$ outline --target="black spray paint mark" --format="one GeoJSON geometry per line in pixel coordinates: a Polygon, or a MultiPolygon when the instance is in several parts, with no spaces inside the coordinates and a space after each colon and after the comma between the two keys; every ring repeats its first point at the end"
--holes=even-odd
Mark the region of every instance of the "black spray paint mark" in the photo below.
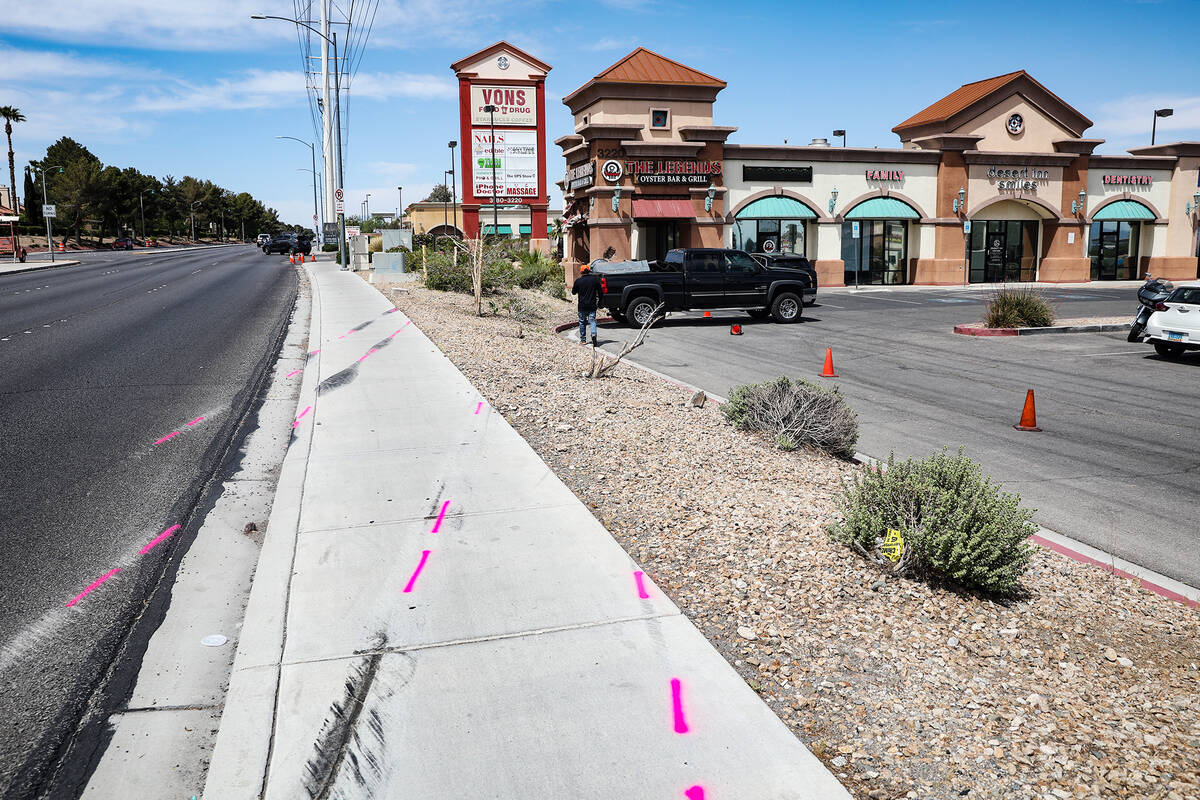
{"type": "Polygon", "coordinates": [[[317,394],[320,395],[349,384],[357,377],[358,367],[358,363],[356,363],[336,373],[320,383],[317,388],[317,394]]]}

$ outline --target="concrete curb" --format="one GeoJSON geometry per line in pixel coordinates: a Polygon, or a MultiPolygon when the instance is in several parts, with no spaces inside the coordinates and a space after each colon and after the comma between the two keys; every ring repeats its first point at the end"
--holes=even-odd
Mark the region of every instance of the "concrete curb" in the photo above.
{"type": "Polygon", "coordinates": [[[956,334],[975,336],[1012,336],[1071,333],[1121,331],[1127,330],[1131,327],[1131,323],[1055,326],[1023,328],[979,328],[968,324],[956,325],[952,331],[956,334]]]}
{"type": "Polygon", "coordinates": [[[47,262],[44,264],[39,264],[29,265],[31,262],[25,261],[26,266],[16,269],[6,269],[0,268],[0,277],[12,275],[26,274],[30,272],[40,271],[57,267],[73,266],[83,263],[81,260],[64,260],[66,261],[47,262]]]}
{"type": "MultiPolygon", "coordinates": [[[[265,785],[272,748],[281,668],[286,632],[288,592],[299,533],[301,503],[314,426],[301,424],[292,435],[296,437],[284,459],[240,631],[237,650],[203,796],[216,799],[260,797],[265,785]]],[[[309,353],[321,330],[320,298],[316,294],[316,282],[309,273],[311,296],[308,336],[309,353]]],[[[305,369],[296,406],[316,405],[316,389],[319,382],[319,369],[305,369]]]]}

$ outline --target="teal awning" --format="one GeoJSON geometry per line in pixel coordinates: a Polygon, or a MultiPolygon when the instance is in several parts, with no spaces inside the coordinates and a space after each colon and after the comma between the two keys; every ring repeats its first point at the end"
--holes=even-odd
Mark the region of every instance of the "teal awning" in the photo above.
{"type": "Polygon", "coordinates": [[[875,197],[862,202],[845,214],[845,219],[920,219],[919,214],[908,204],[894,198],[886,197],[875,197]]]}
{"type": "Polygon", "coordinates": [[[519,234],[524,235],[532,235],[532,225],[521,224],[519,227],[519,234]]]}
{"type": "Polygon", "coordinates": [[[1135,200],[1119,200],[1104,207],[1094,215],[1093,220],[1154,220],[1156,215],[1145,206],[1135,200]]]}
{"type": "Polygon", "coordinates": [[[511,236],[512,232],[512,229],[511,225],[499,225],[498,227],[490,225],[485,225],[483,228],[483,235],[493,235],[498,234],[511,236]]]}
{"type": "Polygon", "coordinates": [[[736,214],[737,219],[747,219],[764,218],[771,219],[814,219],[818,216],[804,204],[792,198],[784,196],[771,196],[758,199],[748,205],[736,214]]]}

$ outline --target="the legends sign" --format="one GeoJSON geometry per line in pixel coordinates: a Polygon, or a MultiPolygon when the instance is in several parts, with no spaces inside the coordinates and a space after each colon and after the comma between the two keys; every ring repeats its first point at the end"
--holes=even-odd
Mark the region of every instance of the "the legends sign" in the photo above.
{"type": "Polygon", "coordinates": [[[486,106],[495,106],[494,124],[498,126],[504,125],[533,126],[537,124],[536,99],[535,86],[483,86],[471,85],[472,124],[476,125],[490,125],[493,121],[493,112],[483,111],[486,106]]]}
{"type": "Polygon", "coordinates": [[[682,184],[706,186],[710,184],[713,176],[718,176],[722,174],[723,165],[721,161],[697,161],[687,160],[643,161],[627,160],[624,166],[625,172],[631,175],[637,184],[682,184]]]}
{"type": "Polygon", "coordinates": [[[589,187],[594,185],[595,173],[595,161],[589,161],[567,171],[566,177],[567,191],[572,192],[577,189],[589,187]]]}

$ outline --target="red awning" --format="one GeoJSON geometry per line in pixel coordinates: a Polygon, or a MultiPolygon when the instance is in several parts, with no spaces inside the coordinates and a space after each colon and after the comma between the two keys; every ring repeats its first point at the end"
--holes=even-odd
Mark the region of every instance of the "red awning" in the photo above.
{"type": "Polygon", "coordinates": [[[691,201],[686,199],[669,199],[633,198],[633,218],[687,219],[694,219],[696,215],[693,209],[691,201]]]}

